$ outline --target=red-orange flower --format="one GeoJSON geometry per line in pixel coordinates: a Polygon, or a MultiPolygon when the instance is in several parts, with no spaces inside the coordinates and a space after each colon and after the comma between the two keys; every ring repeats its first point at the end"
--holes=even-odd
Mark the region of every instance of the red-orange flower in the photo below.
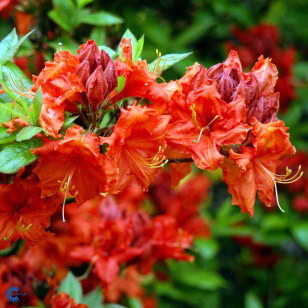
{"type": "Polygon", "coordinates": [[[51,302],[51,307],[54,308],[88,308],[88,306],[84,304],[77,304],[75,300],[76,299],[70,298],[70,297],[67,293],[63,292],[59,293],[61,294],[56,294],[52,297],[51,302]]]}
{"type": "Polygon", "coordinates": [[[49,198],[41,199],[41,192],[37,185],[37,182],[33,179],[16,179],[13,184],[4,184],[0,185],[0,202],[1,206],[0,211],[0,242],[7,241],[14,241],[20,238],[24,239],[28,244],[33,245],[45,238],[48,233],[44,230],[50,226],[50,218],[56,209],[56,205],[53,199],[49,198]]]}
{"type": "Polygon", "coordinates": [[[107,190],[114,179],[115,173],[114,167],[112,163],[100,153],[99,146],[99,140],[97,135],[91,133],[83,134],[82,128],[77,125],[66,130],[66,134],[63,140],[55,141],[51,141],[46,138],[43,146],[32,150],[35,154],[39,155],[39,164],[33,171],[39,178],[43,196],[51,196],[55,194],[60,190],[75,196],[77,203],[81,204],[86,201],[107,190]]]}
{"type": "Polygon", "coordinates": [[[31,91],[36,92],[40,86],[42,87],[43,99],[43,104],[40,119],[40,125],[47,130],[50,136],[57,138],[59,137],[59,131],[63,125],[64,121],[64,110],[74,112],[78,111],[76,102],[82,102],[78,94],[85,91],[85,89],[79,78],[76,74],[76,69],[79,63],[78,57],[67,51],[55,53],[54,61],[45,63],[45,67],[39,75],[39,76],[33,78],[34,84],[31,91]]]}
{"type": "Polygon", "coordinates": [[[109,143],[107,150],[106,155],[112,159],[116,164],[121,176],[113,191],[117,191],[124,187],[132,177],[135,177],[140,186],[145,190],[153,180],[155,176],[165,160],[164,151],[166,148],[165,136],[170,116],[167,115],[157,116],[154,110],[140,106],[130,106],[127,110],[121,109],[121,115],[115,127],[111,136],[107,138],[102,138],[102,143],[109,143]]]}
{"type": "Polygon", "coordinates": [[[172,95],[177,88],[176,84],[174,82],[166,83],[158,83],[156,80],[158,76],[150,72],[147,63],[143,60],[138,60],[135,64],[132,60],[132,48],[130,39],[122,39],[121,46],[123,50],[123,61],[119,57],[116,61],[115,64],[118,75],[125,77],[125,84],[123,89],[119,93],[112,97],[112,101],[115,102],[127,97],[141,97],[147,99],[153,103],[152,107],[156,109],[160,113],[162,113],[166,107],[166,104],[170,99],[172,95]]]}
{"type": "Polygon", "coordinates": [[[288,168],[285,175],[279,175],[275,174],[276,168],[279,164],[282,156],[294,154],[295,150],[289,140],[289,134],[286,133],[287,129],[282,121],[273,122],[266,124],[262,124],[254,118],[251,119],[253,127],[252,133],[255,137],[252,146],[242,146],[236,150],[231,149],[229,158],[225,158],[223,163],[224,179],[228,186],[228,190],[232,195],[232,203],[239,206],[244,213],[248,212],[252,218],[254,211],[254,206],[257,190],[258,196],[261,202],[270,207],[272,203],[272,199],[276,183],[287,183],[296,179],[297,174],[288,180],[287,177],[291,174],[288,168]]]}

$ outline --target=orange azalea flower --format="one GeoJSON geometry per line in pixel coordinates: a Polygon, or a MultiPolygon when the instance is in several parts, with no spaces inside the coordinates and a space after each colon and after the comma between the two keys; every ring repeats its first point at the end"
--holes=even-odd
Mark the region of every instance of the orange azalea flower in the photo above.
{"type": "Polygon", "coordinates": [[[225,158],[223,164],[224,180],[228,186],[228,190],[232,195],[232,203],[239,206],[244,213],[248,212],[252,218],[254,211],[254,206],[257,190],[258,196],[261,202],[270,207],[272,203],[272,199],[275,187],[277,202],[281,210],[281,208],[279,204],[276,183],[290,183],[297,180],[303,173],[299,174],[299,170],[295,175],[290,178],[291,170],[287,168],[285,175],[279,175],[275,174],[276,169],[279,164],[282,157],[286,155],[291,155],[295,153],[295,149],[289,141],[289,134],[286,133],[287,129],[282,121],[273,122],[266,124],[260,123],[256,118],[252,118],[251,122],[253,126],[252,132],[255,137],[251,146],[242,146],[237,150],[230,149],[230,158],[225,158]]]}
{"type": "Polygon", "coordinates": [[[77,67],[79,63],[78,57],[67,51],[55,53],[54,61],[45,63],[45,67],[39,75],[39,76],[33,78],[34,84],[31,91],[36,92],[40,86],[42,87],[43,99],[43,103],[40,120],[40,125],[45,128],[51,137],[58,138],[59,136],[58,132],[64,124],[64,111],[67,110],[75,113],[78,110],[75,102],[82,102],[78,94],[85,91],[85,89],[79,78],[75,73],[77,67]]]}
{"type": "Polygon", "coordinates": [[[141,97],[147,99],[153,103],[152,107],[156,109],[160,113],[162,113],[166,107],[166,104],[170,99],[177,87],[176,83],[172,82],[159,84],[156,80],[159,76],[161,68],[159,67],[151,73],[145,60],[138,60],[135,64],[132,60],[132,54],[131,39],[122,39],[121,46],[123,50],[122,57],[123,55],[124,61],[118,58],[115,63],[116,69],[119,76],[125,76],[125,84],[122,90],[111,99],[114,103],[126,97],[141,97]]]}
{"type": "Polygon", "coordinates": [[[102,138],[102,143],[109,143],[106,155],[116,162],[121,177],[113,191],[119,191],[127,184],[132,177],[135,177],[140,186],[145,190],[153,180],[159,169],[165,161],[164,151],[166,148],[165,136],[170,116],[167,115],[157,116],[153,110],[143,106],[128,106],[128,110],[122,109],[120,117],[111,136],[106,138],[102,138]]]}
{"type": "Polygon", "coordinates": [[[1,206],[0,211],[0,242],[7,241],[14,241],[20,238],[24,239],[29,245],[33,245],[45,238],[48,233],[44,230],[50,226],[50,216],[54,213],[56,206],[54,200],[50,198],[42,199],[40,195],[41,192],[37,185],[37,182],[33,179],[16,179],[14,183],[5,185],[5,184],[0,185],[0,202],[1,206]]]}
{"type": "Polygon", "coordinates": [[[46,138],[43,146],[32,150],[33,153],[39,155],[39,165],[33,170],[39,178],[43,196],[50,196],[54,195],[60,190],[65,192],[65,196],[68,194],[75,196],[77,204],[81,204],[101,193],[105,193],[114,180],[115,174],[115,170],[114,166],[109,159],[105,158],[100,152],[99,147],[99,140],[97,135],[91,133],[83,134],[82,128],[77,126],[67,129],[66,134],[63,140],[55,141],[51,141],[46,138]]]}
{"type": "Polygon", "coordinates": [[[74,298],[70,298],[70,297],[67,293],[63,292],[59,293],[61,294],[56,294],[52,297],[51,302],[51,307],[54,308],[68,308],[66,307],[75,308],[88,308],[88,306],[84,304],[77,304],[74,298]]]}

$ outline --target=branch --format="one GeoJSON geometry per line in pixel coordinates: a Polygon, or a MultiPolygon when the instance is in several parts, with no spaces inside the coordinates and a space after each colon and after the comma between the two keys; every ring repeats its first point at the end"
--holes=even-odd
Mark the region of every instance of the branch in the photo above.
{"type": "Polygon", "coordinates": [[[190,158],[172,158],[168,159],[168,162],[171,163],[182,163],[193,162],[193,159],[189,157],[190,158]]]}

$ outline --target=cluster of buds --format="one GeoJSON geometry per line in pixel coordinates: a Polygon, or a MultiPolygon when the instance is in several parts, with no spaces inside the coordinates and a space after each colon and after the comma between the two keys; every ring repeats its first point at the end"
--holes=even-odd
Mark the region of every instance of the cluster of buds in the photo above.
{"type": "Polygon", "coordinates": [[[89,40],[88,42],[80,46],[80,48],[78,51],[78,58],[80,62],[76,70],[76,73],[85,87],[88,100],[93,111],[95,112],[99,109],[100,105],[106,98],[111,91],[117,87],[117,75],[114,62],[111,58],[103,49],[100,51],[94,40],[89,40]]]}

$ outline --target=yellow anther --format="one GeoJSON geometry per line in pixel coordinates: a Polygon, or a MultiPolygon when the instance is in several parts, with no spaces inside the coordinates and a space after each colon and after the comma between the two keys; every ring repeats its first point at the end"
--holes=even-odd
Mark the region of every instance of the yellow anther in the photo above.
{"type": "Polygon", "coordinates": [[[216,115],[210,122],[208,125],[202,128],[201,129],[197,140],[193,140],[194,143],[199,143],[203,132],[205,130],[203,129],[208,129],[211,124],[220,116],[216,115]]]}

